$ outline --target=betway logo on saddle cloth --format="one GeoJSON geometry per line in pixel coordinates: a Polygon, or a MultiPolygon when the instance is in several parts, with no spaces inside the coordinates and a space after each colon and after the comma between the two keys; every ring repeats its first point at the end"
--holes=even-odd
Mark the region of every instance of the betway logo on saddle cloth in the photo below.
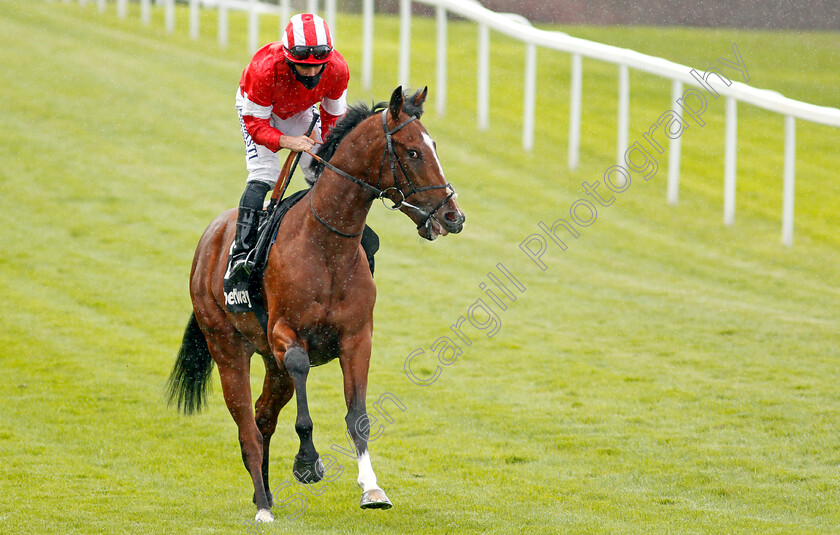
{"type": "Polygon", "coordinates": [[[225,297],[226,306],[247,305],[249,310],[252,306],[248,290],[237,290],[235,289],[224,293],[225,297]]]}

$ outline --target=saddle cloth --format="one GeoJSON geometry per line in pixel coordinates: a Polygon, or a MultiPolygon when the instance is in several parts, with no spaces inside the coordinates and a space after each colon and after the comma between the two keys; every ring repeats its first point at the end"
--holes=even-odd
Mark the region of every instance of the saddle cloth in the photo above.
{"type": "Polygon", "coordinates": [[[284,199],[269,213],[263,218],[258,231],[257,243],[251,254],[253,266],[249,276],[248,288],[245,294],[234,299],[226,299],[226,307],[229,312],[254,312],[265,331],[267,327],[267,314],[261,296],[260,290],[263,276],[268,260],[271,249],[274,244],[281,223],[288,210],[302,199],[309,189],[305,189],[297,192],[284,199]]]}

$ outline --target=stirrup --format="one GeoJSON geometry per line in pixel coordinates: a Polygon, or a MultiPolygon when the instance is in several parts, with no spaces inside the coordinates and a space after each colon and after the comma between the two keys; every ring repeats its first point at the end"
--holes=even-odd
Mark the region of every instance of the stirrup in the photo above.
{"type": "Polygon", "coordinates": [[[227,282],[235,281],[234,284],[239,285],[243,278],[239,275],[244,272],[245,276],[250,275],[250,270],[245,259],[239,259],[241,260],[236,260],[229,264],[224,276],[224,280],[227,282]]]}
{"type": "Polygon", "coordinates": [[[233,251],[234,245],[232,244],[228,259],[227,268],[224,277],[225,282],[230,280],[232,275],[244,268],[246,274],[249,275],[253,270],[255,263],[256,246],[248,251],[243,251],[233,257],[233,251]]]}

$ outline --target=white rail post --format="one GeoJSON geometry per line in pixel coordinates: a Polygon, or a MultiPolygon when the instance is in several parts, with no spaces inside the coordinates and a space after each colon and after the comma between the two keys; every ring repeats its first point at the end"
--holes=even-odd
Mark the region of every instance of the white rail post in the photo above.
{"type": "Polygon", "coordinates": [[[582,85],[582,59],[580,54],[572,54],[571,59],[570,105],[569,138],[569,151],[568,155],[569,169],[574,170],[578,167],[579,161],[580,136],[581,130],[581,107],[582,85]]]}
{"type": "Polygon", "coordinates": [[[325,5],[325,19],[329,27],[332,37],[334,45],[336,41],[336,31],[337,27],[336,20],[336,0],[326,0],[325,5]]]}
{"type": "Polygon", "coordinates": [[[257,7],[257,0],[251,0],[249,4],[248,13],[248,41],[249,51],[252,55],[259,49],[259,23],[257,7]]]}
{"type": "Polygon", "coordinates": [[[228,6],[226,1],[222,0],[218,5],[218,26],[217,30],[218,38],[218,43],[221,48],[227,48],[228,44],[228,33],[229,28],[228,19],[228,6]]]}
{"type": "Polygon", "coordinates": [[[791,247],[793,243],[794,219],[795,164],[795,118],[790,115],[785,115],[785,145],[783,201],[782,241],[785,246],[791,247]]]}
{"type": "MultiPolygon", "coordinates": [[[[667,201],[669,205],[677,205],[679,197],[679,191],[681,156],[681,146],[682,130],[681,135],[674,137],[669,136],[669,152],[668,167],[667,190],[667,201]]],[[[673,106],[679,98],[681,98],[683,90],[683,85],[681,81],[677,80],[673,80],[672,85],[672,90],[671,101],[673,106]]]]}
{"type": "Polygon", "coordinates": [[[438,5],[436,9],[437,43],[437,52],[436,75],[437,82],[436,105],[437,114],[441,117],[445,115],[446,104],[447,100],[447,46],[448,42],[447,27],[447,12],[444,6],[438,5]]]}
{"type": "Polygon", "coordinates": [[[104,12],[106,8],[106,0],[98,0],[98,8],[99,12],[104,12]]]}
{"type": "Polygon", "coordinates": [[[372,86],[373,58],[374,15],[374,4],[373,0],[363,0],[362,9],[362,60],[361,71],[362,85],[364,89],[370,90],[372,86]]]}
{"type": "Polygon", "coordinates": [[[277,40],[281,40],[287,24],[291,17],[291,13],[290,0],[281,0],[280,4],[280,8],[279,31],[278,29],[279,39],[277,40]]]}
{"type": "Polygon", "coordinates": [[[485,131],[489,126],[489,27],[483,23],[479,23],[478,34],[478,70],[477,74],[478,78],[477,89],[477,116],[478,128],[485,131]]]}
{"type": "Polygon", "coordinates": [[[373,0],[362,0],[362,87],[365,89],[370,89],[373,81],[373,0]]]}
{"type": "Polygon", "coordinates": [[[140,4],[141,10],[141,22],[145,25],[149,25],[151,21],[151,0],[141,0],[140,4]]]}
{"type": "Polygon", "coordinates": [[[125,19],[127,15],[127,0],[117,0],[117,16],[121,19],[125,19]]]}
{"type": "Polygon", "coordinates": [[[200,21],[199,4],[198,0],[190,0],[189,3],[189,25],[190,37],[195,40],[199,38],[199,27],[200,21]]]}
{"type": "Polygon", "coordinates": [[[526,57],[524,89],[523,122],[523,149],[530,152],[534,146],[535,117],[537,54],[536,44],[528,43],[526,47],[526,57]]]}
{"type": "Polygon", "coordinates": [[[398,83],[405,88],[410,84],[410,54],[411,32],[411,0],[400,0],[400,42],[398,83]]]}
{"type": "Polygon", "coordinates": [[[627,151],[628,145],[629,113],[629,70],[627,65],[619,64],[618,107],[617,130],[617,165],[624,165],[624,155],[627,151]]]}
{"type": "Polygon", "coordinates": [[[318,13],[318,0],[307,0],[307,12],[312,13],[318,13]]]}
{"type": "Polygon", "coordinates": [[[165,0],[165,23],[166,31],[170,34],[174,32],[175,28],[175,0],[165,0]]]}
{"type": "Polygon", "coordinates": [[[724,224],[731,227],[734,223],[735,211],[736,183],[736,164],[737,142],[737,101],[732,97],[727,97],[726,104],[725,157],[724,184],[724,224]]]}

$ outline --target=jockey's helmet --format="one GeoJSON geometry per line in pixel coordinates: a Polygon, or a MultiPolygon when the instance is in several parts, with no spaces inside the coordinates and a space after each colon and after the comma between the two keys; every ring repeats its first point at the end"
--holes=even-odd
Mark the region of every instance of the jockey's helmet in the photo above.
{"type": "Polygon", "coordinates": [[[286,27],[282,37],[283,51],[286,59],[293,63],[316,65],[325,63],[329,61],[333,51],[330,30],[325,20],[318,15],[307,13],[294,15],[286,27]]]}

